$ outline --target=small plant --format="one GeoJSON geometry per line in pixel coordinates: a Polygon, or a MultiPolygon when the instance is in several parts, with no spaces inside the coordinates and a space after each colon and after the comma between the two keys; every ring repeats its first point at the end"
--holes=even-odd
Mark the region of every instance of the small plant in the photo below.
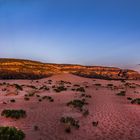
{"type": "Polygon", "coordinates": [[[36,97],[40,97],[41,96],[37,94],[36,97]]]}
{"type": "Polygon", "coordinates": [[[92,124],[95,128],[96,127],[98,126],[98,120],[97,122],[93,121],[92,124]]]}
{"type": "Polygon", "coordinates": [[[34,94],[36,93],[32,92],[27,95],[27,96],[31,97],[35,95],[34,94]]]}
{"type": "Polygon", "coordinates": [[[65,128],[65,132],[67,133],[71,133],[71,126],[70,128],[69,126],[65,128]]]}
{"type": "Polygon", "coordinates": [[[35,131],[38,131],[39,129],[39,127],[35,125],[34,128],[35,131]]]}
{"type": "Polygon", "coordinates": [[[5,102],[3,102],[3,104],[8,104],[5,102]]]}
{"type": "Polygon", "coordinates": [[[89,115],[89,111],[90,110],[87,109],[83,110],[83,114],[84,116],[88,116],[89,115]]]}
{"type": "Polygon", "coordinates": [[[17,89],[22,91],[23,90],[22,86],[18,85],[19,84],[14,84],[14,85],[16,88],[17,89]]]}
{"type": "Polygon", "coordinates": [[[92,98],[92,96],[91,95],[87,95],[84,97],[88,98],[92,98]]]}
{"type": "Polygon", "coordinates": [[[101,86],[101,84],[100,83],[96,83],[95,86],[101,86]]]}
{"type": "Polygon", "coordinates": [[[127,100],[132,100],[132,98],[131,97],[127,97],[127,100]]]}
{"type": "Polygon", "coordinates": [[[85,97],[87,95],[83,93],[82,92],[81,97],[85,97]]]}
{"type": "Polygon", "coordinates": [[[113,86],[113,84],[109,84],[106,86],[111,87],[113,86]]]}
{"type": "Polygon", "coordinates": [[[80,87],[75,90],[77,91],[82,92],[86,92],[85,91],[84,87],[80,87]]]}
{"type": "Polygon", "coordinates": [[[140,106],[140,98],[135,98],[137,99],[134,99],[130,102],[133,104],[139,104],[140,106]]]}
{"type": "Polygon", "coordinates": [[[60,92],[65,91],[68,89],[63,86],[60,86],[54,89],[56,92],[60,92]]]}
{"type": "Polygon", "coordinates": [[[33,89],[37,89],[38,88],[32,85],[31,85],[26,86],[33,89]]]}
{"type": "Polygon", "coordinates": [[[79,126],[79,121],[78,121],[71,117],[62,117],[60,120],[60,122],[65,124],[66,126],[65,131],[66,133],[70,133],[71,131],[71,127],[73,127],[79,129],[80,125],[79,126]]]}
{"type": "Polygon", "coordinates": [[[50,99],[50,102],[54,102],[54,99],[50,99]]]}
{"type": "Polygon", "coordinates": [[[25,102],[26,101],[29,101],[31,99],[28,97],[24,97],[25,102]]]}
{"type": "Polygon", "coordinates": [[[43,101],[45,99],[47,99],[51,102],[55,101],[54,100],[51,96],[44,96],[42,97],[43,101]]]}
{"type": "Polygon", "coordinates": [[[15,118],[17,119],[26,117],[26,112],[23,110],[3,110],[1,114],[1,116],[4,116],[8,118],[8,117],[15,118]]]}
{"type": "Polygon", "coordinates": [[[67,106],[71,106],[70,105],[74,106],[74,108],[80,108],[81,109],[84,105],[88,104],[84,101],[86,100],[80,100],[76,99],[76,100],[71,101],[67,103],[67,106]]]}
{"type": "Polygon", "coordinates": [[[42,86],[42,88],[41,86],[39,90],[48,90],[50,89],[46,86],[42,86]]]}
{"type": "Polygon", "coordinates": [[[116,94],[116,95],[121,96],[125,96],[126,94],[126,92],[125,91],[121,91],[121,92],[116,94]]]}
{"type": "Polygon", "coordinates": [[[42,102],[42,99],[38,99],[39,102],[42,102]]]}
{"type": "Polygon", "coordinates": [[[74,87],[80,87],[80,85],[76,84],[75,83],[74,87]]]}
{"type": "Polygon", "coordinates": [[[15,103],[15,99],[11,99],[10,101],[11,103],[15,103]]]}
{"type": "Polygon", "coordinates": [[[70,90],[74,91],[77,90],[73,88],[70,90]]]}
{"type": "Polygon", "coordinates": [[[23,140],[25,137],[25,135],[23,131],[16,128],[15,127],[1,126],[0,129],[0,140],[23,140]]]}

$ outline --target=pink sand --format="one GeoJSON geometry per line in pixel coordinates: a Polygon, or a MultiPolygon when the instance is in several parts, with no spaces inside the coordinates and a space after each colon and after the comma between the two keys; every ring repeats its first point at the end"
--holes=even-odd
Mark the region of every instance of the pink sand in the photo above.
{"type": "Polygon", "coordinates": [[[6,82],[11,84],[16,83],[20,85],[33,85],[37,87],[44,85],[51,86],[56,84],[56,81],[62,80],[71,82],[72,84],[71,86],[75,84],[86,85],[90,86],[86,90],[86,94],[91,94],[92,98],[87,100],[89,104],[87,107],[90,113],[89,116],[85,117],[79,112],[76,110],[66,106],[66,103],[74,99],[79,98],[79,92],[72,91],[70,90],[59,93],[55,93],[52,89],[49,91],[36,91],[36,94],[43,95],[48,95],[54,98],[54,102],[50,102],[45,100],[39,103],[37,97],[31,97],[30,101],[25,101],[23,95],[34,90],[25,86],[23,91],[20,91],[18,95],[12,96],[11,95],[5,96],[6,93],[14,92],[14,87],[7,87],[10,91],[6,92],[1,90],[5,86],[0,86],[0,113],[4,109],[24,109],[27,113],[27,117],[22,119],[16,120],[0,117],[0,125],[5,126],[5,125],[14,126],[21,129],[25,132],[26,136],[25,140],[140,140],[140,105],[132,105],[127,99],[127,97],[137,98],[140,97],[140,81],[127,81],[129,82],[138,84],[136,89],[127,89],[126,97],[121,97],[114,95],[122,90],[122,83],[119,81],[96,80],[85,78],[83,78],[69,74],[64,74],[62,75],[58,75],[43,79],[39,80],[39,82],[28,80],[1,80],[0,83],[6,82]],[[64,125],[60,123],[60,118],[63,116],[71,116],[80,121],[80,129],[78,130],[72,129],[72,133],[70,134],[65,133],[64,129],[64,125]],[[106,87],[106,85],[111,83],[115,85],[119,88],[116,90],[112,90],[106,87]],[[92,124],[93,121],[98,121],[99,123],[98,127],[93,127],[92,124]],[[94,84],[101,82],[102,86],[97,88],[94,84]],[[51,79],[53,81],[51,85],[44,83],[51,79]],[[14,98],[16,101],[16,103],[10,103],[9,100],[14,98]],[[35,125],[39,127],[38,131],[33,130],[35,125]],[[7,102],[7,105],[3,104],[3,101],[7,102]],[[135,90],[138,93],[134,93],[135,90]]]}

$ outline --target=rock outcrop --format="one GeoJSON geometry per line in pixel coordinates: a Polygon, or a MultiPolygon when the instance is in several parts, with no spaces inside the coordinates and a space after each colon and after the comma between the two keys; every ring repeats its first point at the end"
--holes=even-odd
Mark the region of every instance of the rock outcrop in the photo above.
{"type": "Polygon", "coordinates": [[[81,76],[85,77],[103,79],[112,79],[116,80],[123,79],[140,79],[140,75],[138,72],[131,70],[125,70],[118,68],[110,67],[92,66],[73,65],[69,64],[57,64],[43,63],[35,61],[26,60],[14,59],[0,59],[0,79],[37,79],[47,77],[55,74],[66,73],[70,73],[81,76]]]}

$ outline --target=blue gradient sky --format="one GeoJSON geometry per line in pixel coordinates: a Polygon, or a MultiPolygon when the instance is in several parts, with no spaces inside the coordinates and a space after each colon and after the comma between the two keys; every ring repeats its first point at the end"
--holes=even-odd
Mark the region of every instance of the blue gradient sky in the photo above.
{"type": "Polygon", "coordinates": [[[129,67],[140,63],[140,0],[0,0],[0,57],[23,58],[37,60],[45,62],[60,63],[77,63],[87,65],[103,65],[112,66],[129,67]]]}

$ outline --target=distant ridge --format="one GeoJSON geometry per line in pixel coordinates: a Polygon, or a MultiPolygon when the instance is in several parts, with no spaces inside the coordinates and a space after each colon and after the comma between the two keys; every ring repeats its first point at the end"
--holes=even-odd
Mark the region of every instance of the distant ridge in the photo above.
{"type": "Polygon", "coordinates": [[[11,58],[13,59],[7,58],[1,58],[0,61],[0,79],[38,79],[47,77],[52,75],[64,73],[69,73],[77,75],[84,77],[94,78],[103,79],[113,80],[126,79],[136,79],[134,80],[140,79],[140,74],[137,72],[133,70],[128,70],[112,67],[94,66],[87,66],[72,64],[58,64],[44,63],[36,61],[31,60],[17,59],[11,58]]]}

